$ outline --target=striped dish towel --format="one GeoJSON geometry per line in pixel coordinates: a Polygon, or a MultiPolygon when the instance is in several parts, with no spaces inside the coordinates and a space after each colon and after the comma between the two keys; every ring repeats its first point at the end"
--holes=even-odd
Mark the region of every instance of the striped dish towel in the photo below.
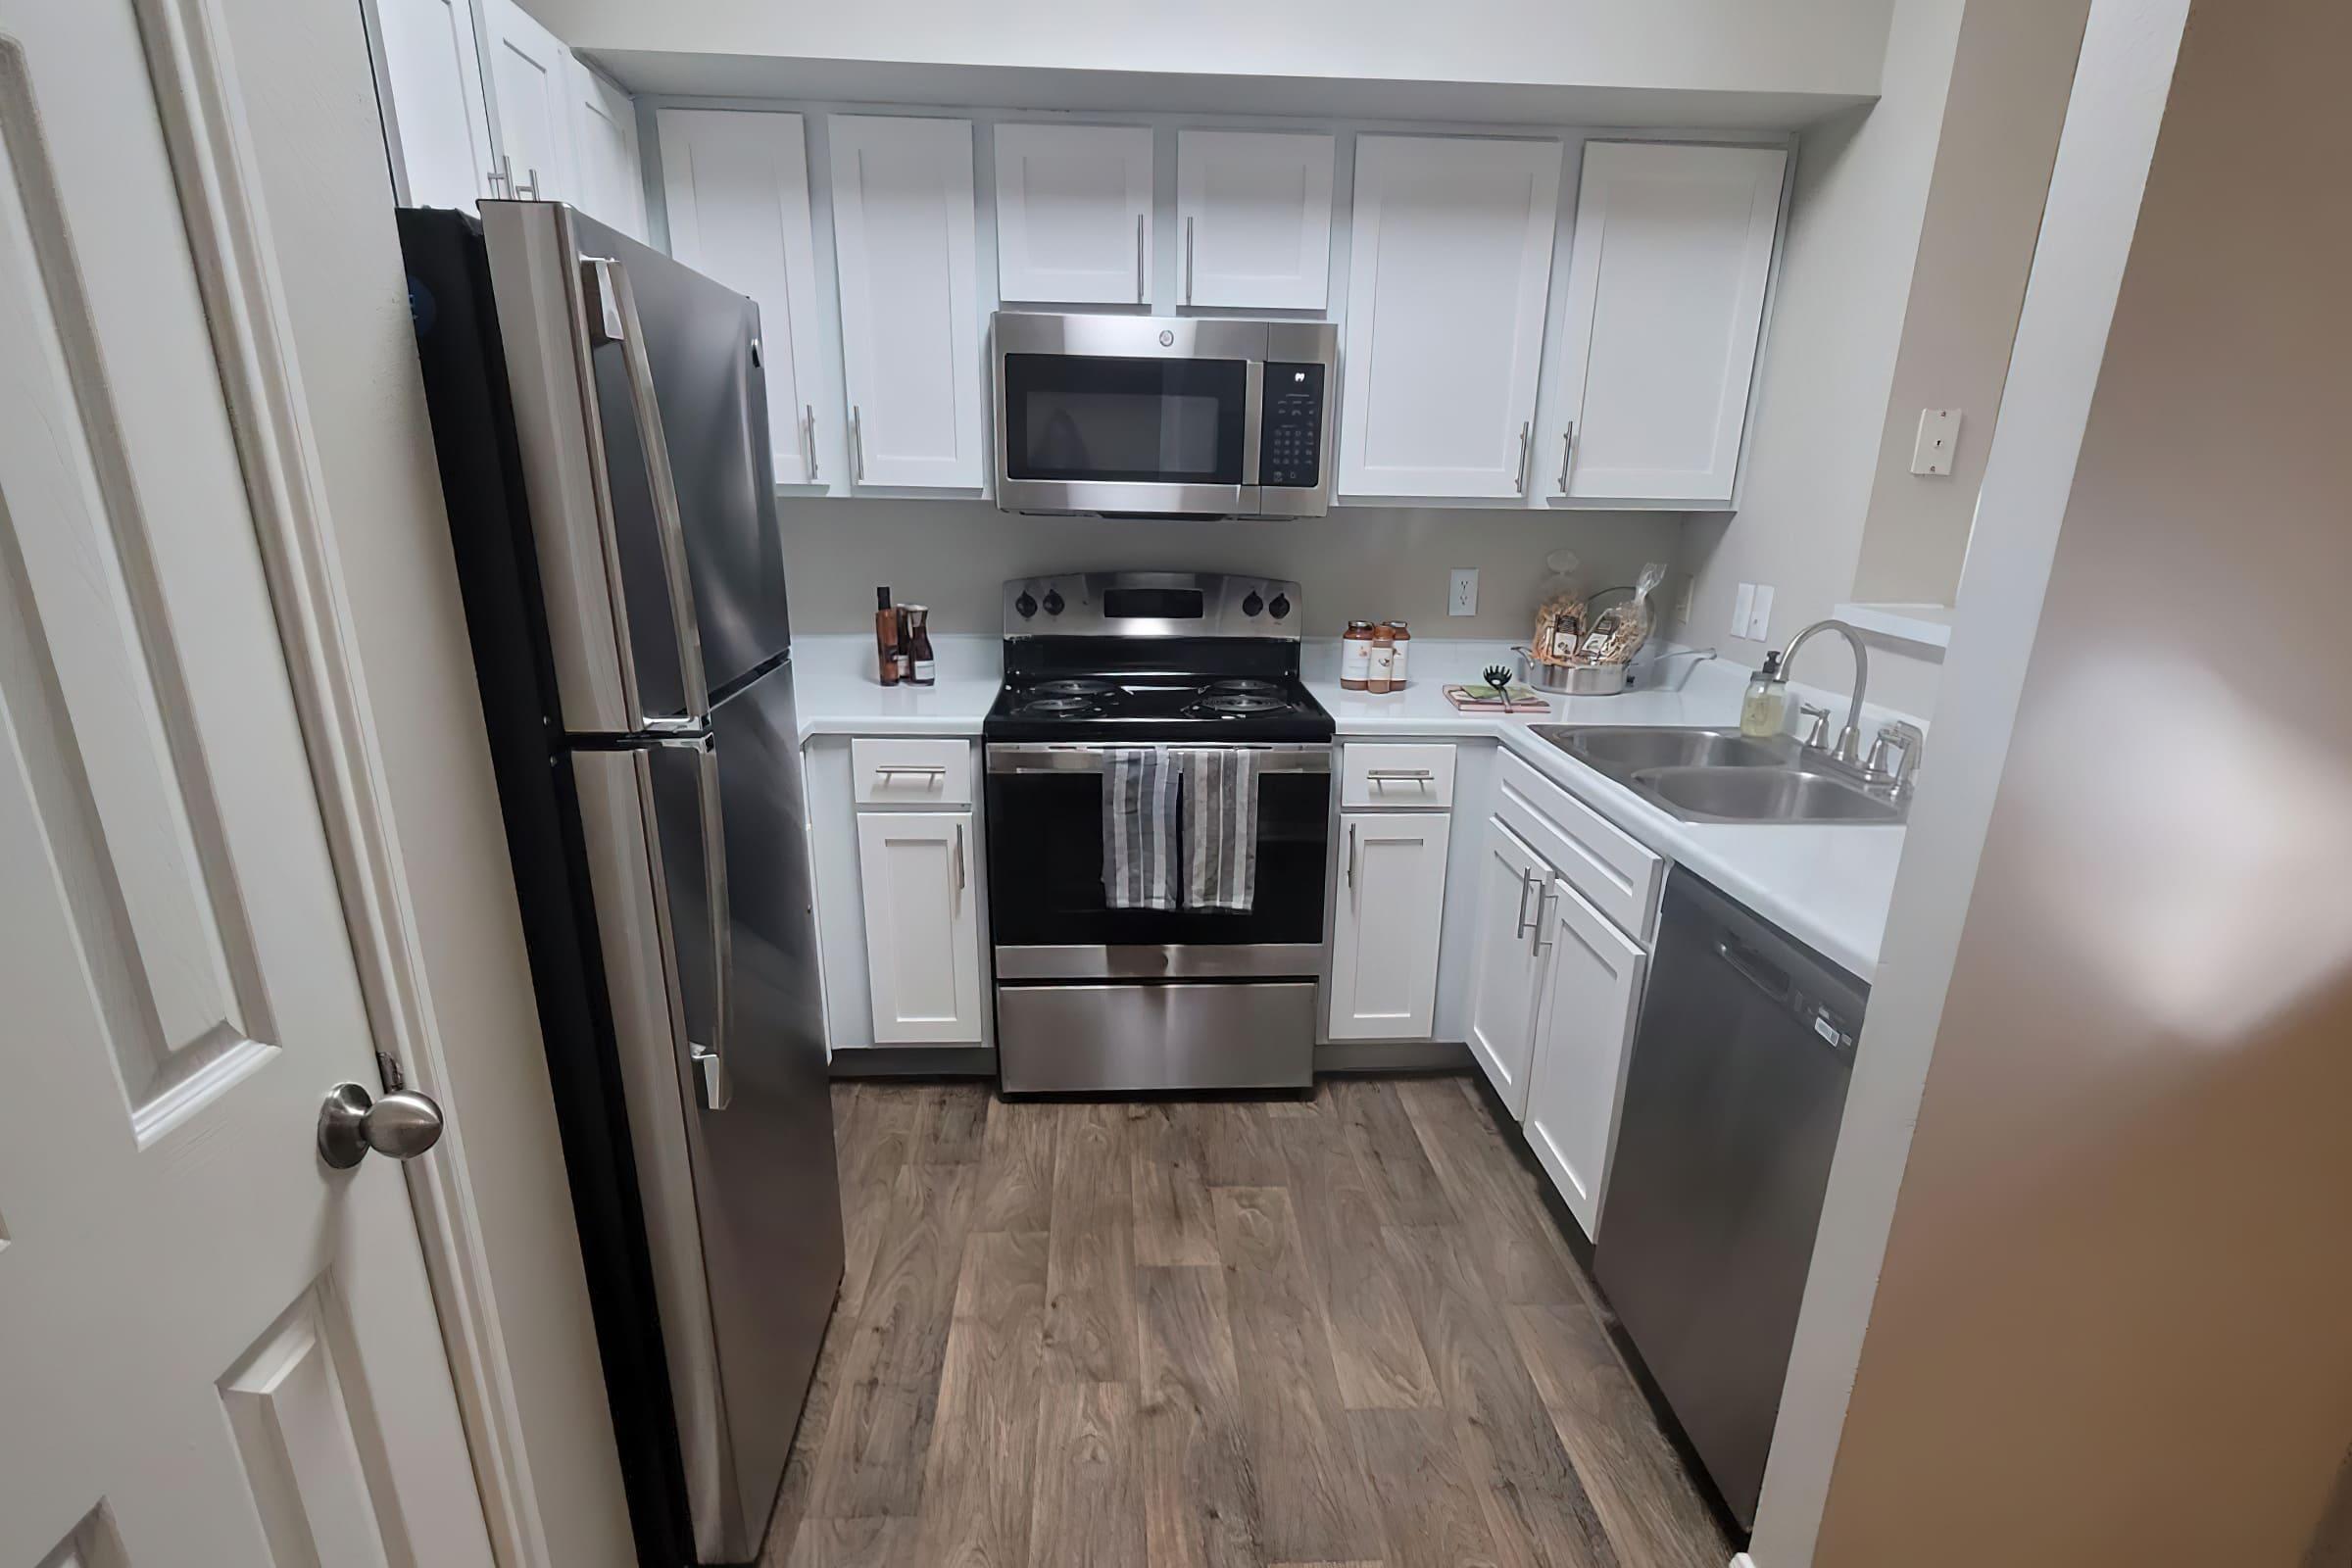
{"type": "Polygon", "coordinates": [[[1185,868],[1183,903],[1190,908],[1248,912],[1254,905],[1258,752],[1219,747],[1179,753],[1185,799],[1185,868]]]}
{"type": "Polygon", "coordinates": [[[1171,910],[1177,906],[1175,869],[1178,849],[1179,774],[1162,747],[1108,748],[1105,759],[1102,798],[1102,877],[1106,907],[1171,910]]]}

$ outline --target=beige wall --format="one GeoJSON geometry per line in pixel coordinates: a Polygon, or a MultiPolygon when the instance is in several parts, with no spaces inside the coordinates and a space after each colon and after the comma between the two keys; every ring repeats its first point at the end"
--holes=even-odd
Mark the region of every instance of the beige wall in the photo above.
{"type": "Polygon", "coordinates": [[[510,1331],[506,1345],[549,1562],[568,1568],[621,1568],[633,1559],[576,1236],[449,542],[410,327],[373,89],[357,3],[231,0],[225,5],[321,466],[321,473],[429,987],[428,1007],[449,1058],[444,1094],[463,1141],[497,1306],[510,1331]]]}
{"type": "Polygon", "coordinates": [[[2340,172],[2352,122],[2339,65],[2352,51],[2352,12],[2300,0],[2203,0],[2194,4],[2055,559],[2016,729],[1970,903],[1814,1561],[1840,1565],[2330,1564],[2344,1561],[2342,1459],[2352,1428],[2352,1250],[2343,1221],[2352,1182],[2352,724],[2338,597],[2352,567],[2339,456],[2352,330],[2342,285],[2352,227],[2340,172]],[[2153,608],[2175,603],[2229,636],[2184,636],[2153,608]]]}
{"type": "Polygon", "coordinates": [[[897,601],[929,604],[935,631],[993,634],[1002,630],[1001,583],[1011,576],[1107,568],[1217,570],[1274,576],[1301,582],[1306,636],[1338,637],[1349,618],[1407,618],[1418,636],[1525,640],[1530,634],[1545,555],[1563,547],[1578,553],[1592,587],[1630,582],[1642,562],[1673,560],[1683,519],[1674,514],[1553,514],[1509,510],[1336,509],[1327,518],[1285,522],[1154,522],[1009,515],[978,501],[788,500],[780,504],[794,625],[801,633],[870,630],[876,585],[889,584],[897,601]],[[1462,565],[1480,570],[1479,614],[1446,616],[1449,569],[1462,565]]]}

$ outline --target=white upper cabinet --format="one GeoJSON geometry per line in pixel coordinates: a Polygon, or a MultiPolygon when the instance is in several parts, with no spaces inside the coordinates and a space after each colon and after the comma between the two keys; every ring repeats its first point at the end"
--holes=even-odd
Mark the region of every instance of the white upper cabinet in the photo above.
{"type": "Polygon", "coordinates": [[[1153,136],[1148,127],[1004,123],[995,128],[1000,296],[1006,301],[1065,303],[1137,304],[1148,303],[1153,186],[1153,136]]]}
{"type": "Polygon", "coordinates": [[[494,166],[488,110],[477,48],[474,14],[469,0],[371,0],[380,50],[378,61],[380,110],[397,174],[396,193],[405,204],[474,211],[477,200],[491,193],[488,177],[494,166]]]}
{"type": "Polygon", "coordinates": [[[865,487],[979,488],[986,476],[975,225],[972,129],[968,121],[835,115],[828,122],[833,178],[834,232],[850,421],[851,482],[865,487]]]}
{"type": "Polygon", "coordinates": [[[1586,145],[1563,310],[1560,421],[1546,431],[1544,494],[1571,502],[1674,504],[1688,508],[1729,507],[1733,498],[1777,228],[1787,154],[1782,148],[1595,142],[1586,145]]]}
{"type": "Polygon", "coordinates": [[[1558,141],[1367,135],[1358,139],[1345,348],[1338,490],[1353,497],[1525,497],[1532,479],[1533,427],[1562,165],[1558,141]]]}
{"type": "Polygon", "coordinates": [[[1335,138],[1328,134],[1186,129],[1178,132],[1178,305],[1207,308],[1250,308],[1321,312],[1327,308],[1335,138]]]}
{"type": "Polygon", "coordinates": [[[643,242],[649,232],[634,103],[627,93],[575,58],[569,68],[569,98],[577,174],[574,204],[582,211],[643,242]]]}
{"type": "Polygon", "coordinates": [[[505,167],[515,182],[515,194],[578,204],[580,196],[572,139],[572,54],[559,39],[512,0],[486,0],[491,36],[494,96],[505,167]]]}
{"type": "Polygon", "coordinates": [[[829,394],[819,340],[818,281],[811,225],[804,122],[797,114],[749,111],[662,109],[657,119],[671,253],[677,260],[753,298],[760,306],[773,469],[777,484],[818,484],[826,471],[819,451],[841,452],[838,404],[829,394]],[[829,445],[820,448],[820,420],[829,445]]]}

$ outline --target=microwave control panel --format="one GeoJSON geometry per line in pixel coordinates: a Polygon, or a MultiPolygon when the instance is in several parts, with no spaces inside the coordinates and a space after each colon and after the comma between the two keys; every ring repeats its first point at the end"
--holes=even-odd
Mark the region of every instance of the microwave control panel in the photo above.
{"type": "Polygon", "coordinates": [[[1265,486],[1316,488],[1319,484],[1327,367],[1321,364],[1269,362],[1264,365],[1258,481],[1265,486]]]}

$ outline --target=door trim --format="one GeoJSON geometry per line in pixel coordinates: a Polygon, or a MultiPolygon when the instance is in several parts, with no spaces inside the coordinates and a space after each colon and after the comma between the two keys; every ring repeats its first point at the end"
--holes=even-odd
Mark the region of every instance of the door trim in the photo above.
{"type": "Polygon", "coordinates": [[[333,539],[268,215],[219,0],[133,0],[251,508],[375,1045],[401,1061],[410,1085],[435,1097],[449,1117],[436,1157],[404,1168],[492,1545],[501,1568],[555,1568],[530,1475],[520,1415],[465,1148],[465,1119],[434,1018],[414,905],[404,873],[378,739],[357,656],[347,587],[333,539]]]}

